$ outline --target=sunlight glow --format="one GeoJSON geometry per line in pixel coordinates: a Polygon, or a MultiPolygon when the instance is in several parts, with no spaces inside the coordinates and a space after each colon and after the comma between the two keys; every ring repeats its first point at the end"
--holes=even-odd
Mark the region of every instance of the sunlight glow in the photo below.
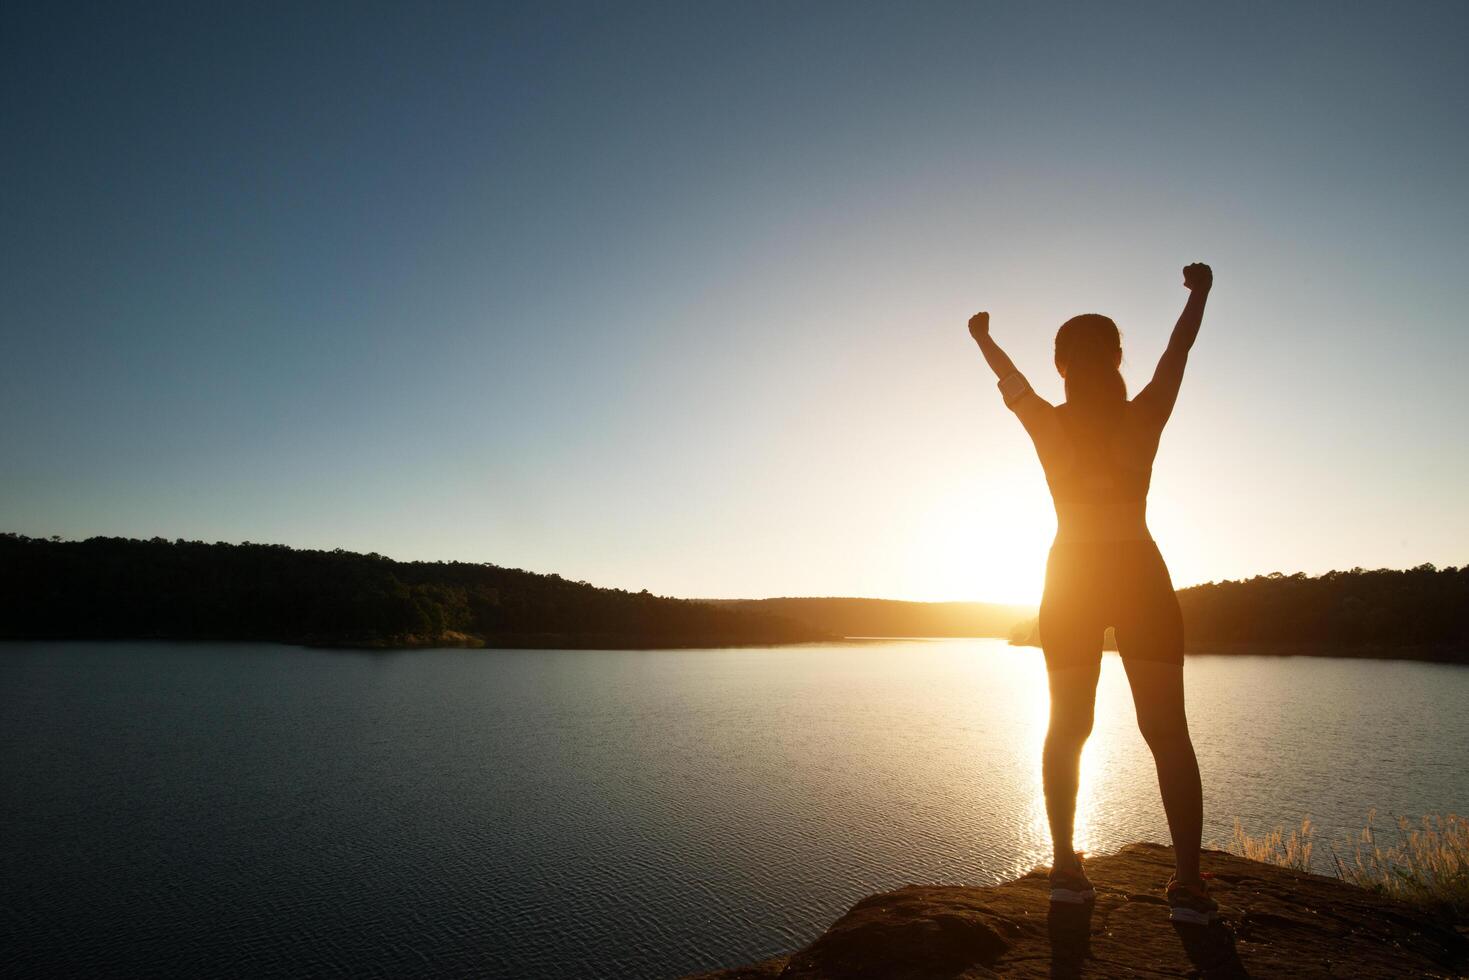
{"type": "Polygon", "coordinates": [[[1033,746],[1029,756],[1034,760],[1031,802],[1025,825],[1020,858],[1011,870],[1013,876],[1023,875],[1035,867],[1049,866],[1052,860],[1052,848],[1043,786],[1042,753],[1049,715],[1049,698],[1046,692],[1043,666],[1039,666],[1038,696],[1031,703],[1030,740],[1033,746]]]}
{"type": "Polygon", "coordinates": [[[909,540],[904,581],[911,583],[912,598],[932,601],[969,600],[1023,604],[1038,604],[1043,583],[1047,550],[1056,525],[1050,499],[1034,494],[1034,474],[1024,481],[998,474],[985,480],[947,490],[930,505],[909,540]]]}
{"type": "MultiPolygon", "coordinates": [[[[1104,848],[1097,833],[1099,811],[1105,802],[1105,769],[1117,756],[1117,731],[1105,725],[1097,725],[1084,748],[1080,765],[1076,806],[1073,823],[1073,848],[1088,857],[1104,848]]],[[[1050,867],[1053,849],[1043,787],[1042,752],[1048,721],[1050,704],[1042,679],[1041,693],[1033,703],[1031,728],[1033,741],[1034,775],[1033,799],[1028,814],[1021,858],[1013,870],[1017,876],[1039,866],[1050,867]]],[[[1114,698],[1124,694],[1121,662],[1114,654],[1104,656],[1102,672],[1098,685],[1098,698],[1114,698]]]]}

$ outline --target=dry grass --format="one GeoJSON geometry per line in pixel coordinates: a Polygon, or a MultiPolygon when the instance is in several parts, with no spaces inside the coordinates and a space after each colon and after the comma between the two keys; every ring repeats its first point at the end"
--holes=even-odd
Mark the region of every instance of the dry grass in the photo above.
{"type": "Polygon", "coordinates": [[[1228,849],[1247,858],[1304,872],[1310,870],[1311,855],[1314,845],[1312,839],[1313,829],[1309,818],[1302,821],[1300,827],[1286,836],[1281,826],[1257,838],[1245,834],[1241,820],[1235,818],[1232,845],[1228,849]]]}
{"type": "MultiPolygon", "coordinates": [[[[1331,847],[1331,855],[1336,875],[1343,880],[1408,903],[1446,913],[1461,920],[1469,915],[1469,819],[1454,814],[1425,816],[1416,824],[1404,816],[1394,819],[1395,841],[1380,840],[1375,811],[1369,811],[1366,826],[1345,856],[1331,847]]],[[[1287,836],[1280,827],[1258,838],[1248,836],[1237,818],[1230,850],[1245,857],[1302,871],[1310,870],[1312,827],[1308,819],[1287,836]]]]}
{"type": "Polygon", "coordinates": [[[1405,816],[1395,819],[1396,843],[1380,843],[1375,826],[1375,811],[1369,811],[1367,824],[1346,860],[1333,852],[1337,873],[1342,879],[1414,904],[1439,908],[1460,917],[1469,915],[1469,819],[1454,814],[1423,816],[1416,826],[1405,816]]]}

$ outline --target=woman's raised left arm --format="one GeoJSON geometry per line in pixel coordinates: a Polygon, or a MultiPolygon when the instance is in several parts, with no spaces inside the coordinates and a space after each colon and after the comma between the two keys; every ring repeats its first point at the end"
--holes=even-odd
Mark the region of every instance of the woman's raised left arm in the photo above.
{"type": "Polygon", "coordinates": [[[998,386],[1006,404],[1020,419],[1033,436],[1037,435],[1034,427],[1041,416],[1049,415],[1053,406],[1034,392],[1026,378],[1018,371],[1013,362],[994,340],[989,331],[989,313],[981,312],[971,317],[968,324],[970,335],[978,345],[987,363],[998,379],[998,386]]]}

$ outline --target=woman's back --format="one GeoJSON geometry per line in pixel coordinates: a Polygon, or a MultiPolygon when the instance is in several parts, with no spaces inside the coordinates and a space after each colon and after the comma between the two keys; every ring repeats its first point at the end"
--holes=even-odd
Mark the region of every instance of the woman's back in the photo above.
{"type": "Polygon", "coordinates": [[[1205,301],[1212,286],[1212,270],[1197,262],[1183,269],[1190,296],[1149,383],[1130,401],[1120,371],[1122,359],[1120,332],[1112,319],[1098,314],[1081,314],[1063,322],[1055,338],[1055,364],[1065,383],[1067,401],[1056,407],[1038,395],[989,334],[989,314],[980,312],[969,319],[969,330],[995,374],[1004,400],[1030,434],[1042,463],[1058,517],[1057,542],[1152,541],[1146,523],[1146,500],[1159,439],[1175,405],[1189,353],[1201,325],[1205,301]]]}
{"type": "Polygon", "coordinates": [[[1054,407],[1039,400],[1027,423],[1043,467],[1057,514],[1057,541],[1152,540],[1146,524],[1146,501],[1163,422],[1143,398],[1123,403],[1110,419],[1098,419],[1068,402],[1054,407]]]}

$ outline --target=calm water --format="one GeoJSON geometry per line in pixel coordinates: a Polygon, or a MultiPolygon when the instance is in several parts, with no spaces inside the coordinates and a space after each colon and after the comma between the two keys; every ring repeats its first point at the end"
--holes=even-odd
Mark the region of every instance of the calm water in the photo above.
{"type": "MultiPolygon", "coordinates": [[[[994,641],[961,640],[775,649],[645,652],[529,651],[320,652],[265,645],[0,644],[0,972],[95,975],[657,977],[750,960],[805,943],[860,896],[909,882],[997,882],[1032,866],[1048,853],[1037,766],[1046,706],[1040,654],[994,641]]],[[[1469,668],[1409,663],[1201,656],[1187,660],[1190,709],[1204,774],[1209,838],[1226,840],[1236,814],[1254,831],[1310,815],[1327,837],[1359,830],[1370,805],[1384,812],[1469,811],[1469,668]]],[[[1167,839],[1150,760],[1135,728],[1121,663],[1108,655],[1083,779],[1079,844],[1100,852],[1138,838],[1167,839]]]]}

